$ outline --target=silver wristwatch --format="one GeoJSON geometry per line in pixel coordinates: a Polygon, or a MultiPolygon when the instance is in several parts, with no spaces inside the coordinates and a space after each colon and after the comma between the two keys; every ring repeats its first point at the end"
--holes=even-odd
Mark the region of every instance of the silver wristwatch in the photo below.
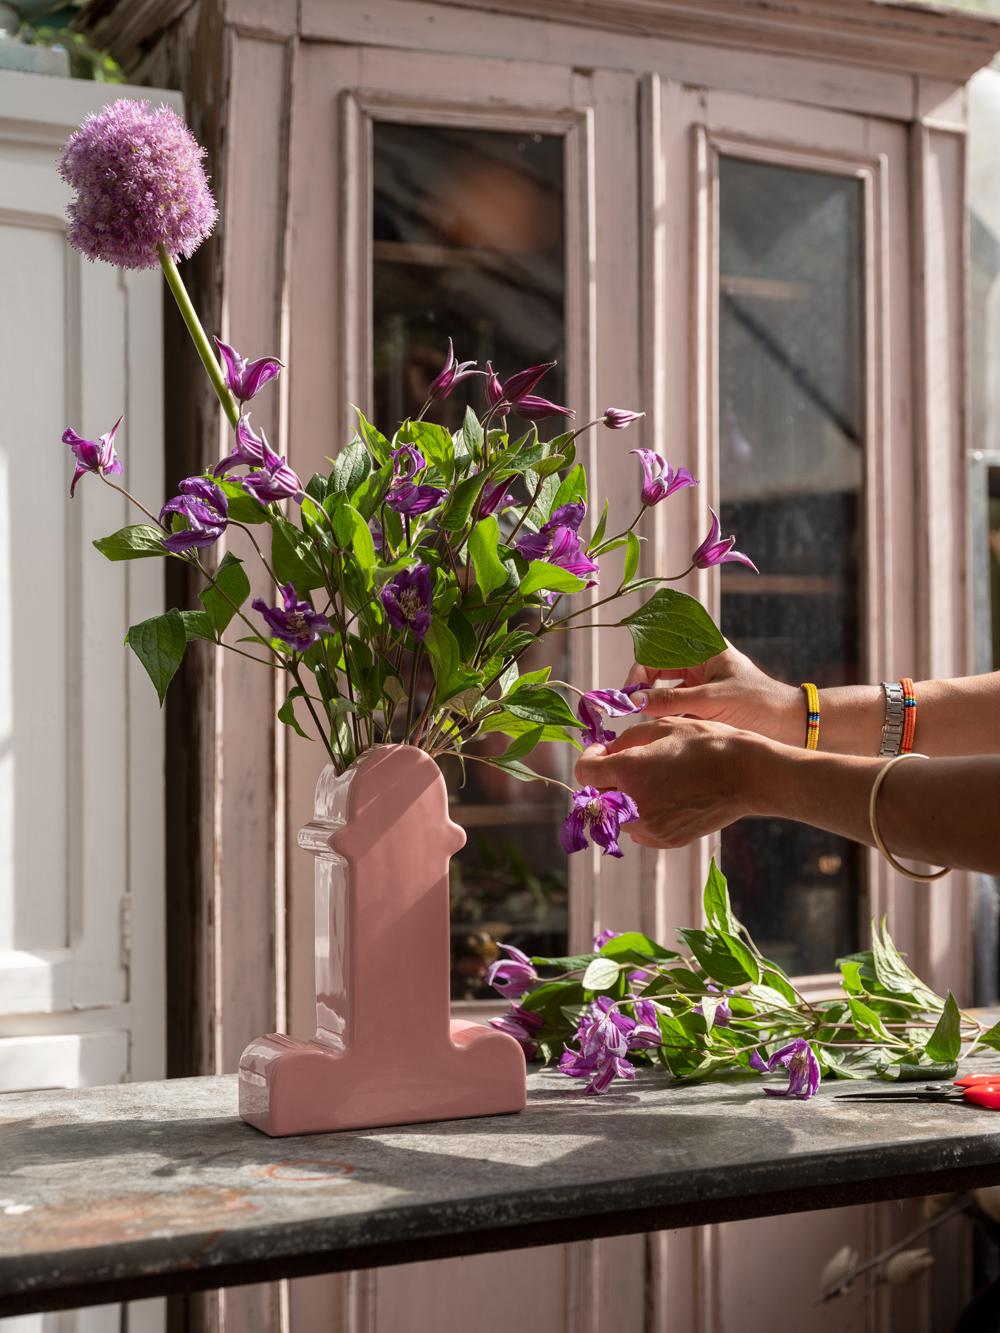
{"type": "Polygon", "coordinates": [[[900,753],[905,713],[903,688],[899,683],[881,682],[885,698],[885,715],[882,729],[879,757],[893,757],[900,753]]]}

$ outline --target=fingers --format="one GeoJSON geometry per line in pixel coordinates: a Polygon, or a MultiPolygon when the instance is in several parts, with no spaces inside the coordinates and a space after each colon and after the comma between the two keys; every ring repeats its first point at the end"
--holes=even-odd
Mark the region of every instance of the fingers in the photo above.
{"type": "Polygon", "coordinates": [[[575,769],[576,779],[581,786],[590,786],[598,788],[613,788],[617,785],[614,774],[615,766],[612,756],[608,754],[607,747],[600,745],[591,745],[578,758],[575,769]]]}
{"type": "Polygon", "coordinates": [[[651,685],[657,677],[656,670],[634,663],[628,674],[625,684],[625,688],[635,685],[644,686],[651,685]]]}
{"type": "Polygon", "coordinates": [[[620,733],[615,740],[608,742],[604,748],[608,756],[613,756],[631,748],[645,745],[652,741],[663,739],[665,732],[665,728],[657,722],[639,722],[620,733]]]}
{"type": "Polygon", "coordinates": [[[651,689],[645,693],[644,715],[652,718],[681,715],[700,717],[707,716],[702,710],[706,702],[708,686],[692,686],[671,688],[667,687],[651,689]]]}

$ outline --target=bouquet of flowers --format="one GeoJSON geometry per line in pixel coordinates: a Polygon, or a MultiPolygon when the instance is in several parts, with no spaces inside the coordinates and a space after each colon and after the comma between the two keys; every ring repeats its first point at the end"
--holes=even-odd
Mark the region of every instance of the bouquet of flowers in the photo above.
{"type": "MultiPolygon", "coordinates": [[[[751,560],[720,534],[718,517],[684,572],[671,577],[640,576],[641,539],[635,530],[646,510],[697,481],[650,449],[635,449],[637,504],[627,525],[613,523],[606,504],[594,511],[576,441],[589,429],[624,430],[642,414],[610,407],[596,420],[574,427],[572,410],[539,394],[552,363],[530,366],[506,378],[457,358],[451,345],[419,411],[387,435],[358,412],[356,431],[326,472],[303,480],[253,425],[248,404],[284,369],[275,356],[249,361],[223,341],[212,348],[185,290],[175,260],[192,252],[214,226],[216,211],[197,143],[173,111],[123,99],[93,116],[69,139],[60,161],[64,176],[76,189],[69,238],[85,255],[126,267],[161,267],[233,429],[231,452],[203,473],[180,480],[174,497],[149,508],[113,480],[124,470],[115,445],[121,420],[96,440],[65,431],[76,465],[70,494],[85,473],[94,473],[137,505],[144,519],[94,542],[110,561],[160,557],[187,562],[204,580],[197,608],[175,609],[131,627],[127,638],[162,700],[191,640],[204,640],[284,674],[288,687],[277,717],[300,735],[318,739],[338,773],[374,744],[396,742],[493,765],[516,779],[537,779],[525,761],[542,741],[577,745],[610,737],[604,720],[640,711],[625,689],[584,690],[550,677],[550,668],[522,671],[520,661],[539,640],[588,627],[598,607],[603,621],[629,630],[639,663],[678,671],[697,666],[725,648],[720,633],[699,601],[669,585],[696,568],[751,560]],[[426,418],[436,404],[474,377],[482,387],[483,407],[452,432],[426,418]],[[262,564],[273,590],[255,599],[241,559],[231,550],[214,558],[237,528],[262,564]],[[496,732],[510,742],[499,754],[469,753],[469,743],[496,732]],[[649,599],[619,618],[607,608],[641,591],[649,599]],[[609,580],[601,561],[620,550],[620,574],[609,580]],[[544,440],[539,426],[554,421],[561,430],[544,440]],[[425,663],[434,677],[429,690],[420,683],[425,663]]],[[[590,836],[609,855],[617,856],[619,826],[638,817],[625,793],[568,789],[573,804],[560,833],[566,852],[581,850],[590,836]]]]}
{"type": "Polygon", "coordinates": [[[528,1058],[557,1063],[562,1073],[585,1081],[586,1093],[602,1094],[617,1080],[634,1080],[638,1065],[660,1067],[685,1082],[726,1075],[788,1075],[785,1084],[764,1086],[766,1094],[805,1100],[815,1095],[824,1074],[846,1079],[932,1080],[954,1078],[959,1058],[967,1058],[980,1048],[1000,1051],[1000,1022],[987,1028],[960,1010],[952,993],[940,997],[915,975],[895,946],[885,924],[872,923],[871,948],[838,960],[842,993],[826,999],[808,999],[776,963],[764,957],[750,935],[733,914],[725,878],[713,860],[703,896],[705,926],[678,931],[682,952],[668,949],[641,933],[605,930],[594,939],[594,952],[573,958],[530,958],[510,946],[500,946],[508,956],[490,966],[487,980],[513,1004],[503,1016],[489,1021],[519,1041],[528,1058]]]}

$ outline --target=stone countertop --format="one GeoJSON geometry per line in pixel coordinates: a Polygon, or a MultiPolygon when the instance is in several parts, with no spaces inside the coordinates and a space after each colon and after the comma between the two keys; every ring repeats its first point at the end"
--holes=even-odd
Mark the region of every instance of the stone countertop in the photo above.
{"type": "Polygon", "coordinates": [[[600,1098],[586,1097],[561,1074],[531,1074],[528,1108],[517,1115],[271,1140],[238,1119],[235,1075],[0,1097],[0,1316],[255,1281],[726,1220],[1000,1183],[1000,1116],[964,1105],[835,1102],[839,1091],[886,1090],[892,1085],[830,1082],[808,1103],[765,1097],[756,1078],[680,1087],[652,1071],[600,1098]]]}

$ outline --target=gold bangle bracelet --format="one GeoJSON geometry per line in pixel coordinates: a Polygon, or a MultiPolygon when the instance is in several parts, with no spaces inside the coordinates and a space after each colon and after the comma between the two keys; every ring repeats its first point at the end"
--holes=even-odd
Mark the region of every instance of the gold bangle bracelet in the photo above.
{"type": "Polygon", "coordinates": [[[880,832],[877,816],[877,801],[882,784],[890,769],[900,762],[912,758],[927,758],[928,756],[912,751],[900,753],[891,758],[879,771],[872,786],[869,802],[869,820],[870,830],[874,844],[892,868],[900,874],[912,880],[920,882],[931,882],[939,879],[950,872],[951,867],[945,867],[929,874],[922,874],[909,870],[896,859],[885,844],[880,832]]]}

